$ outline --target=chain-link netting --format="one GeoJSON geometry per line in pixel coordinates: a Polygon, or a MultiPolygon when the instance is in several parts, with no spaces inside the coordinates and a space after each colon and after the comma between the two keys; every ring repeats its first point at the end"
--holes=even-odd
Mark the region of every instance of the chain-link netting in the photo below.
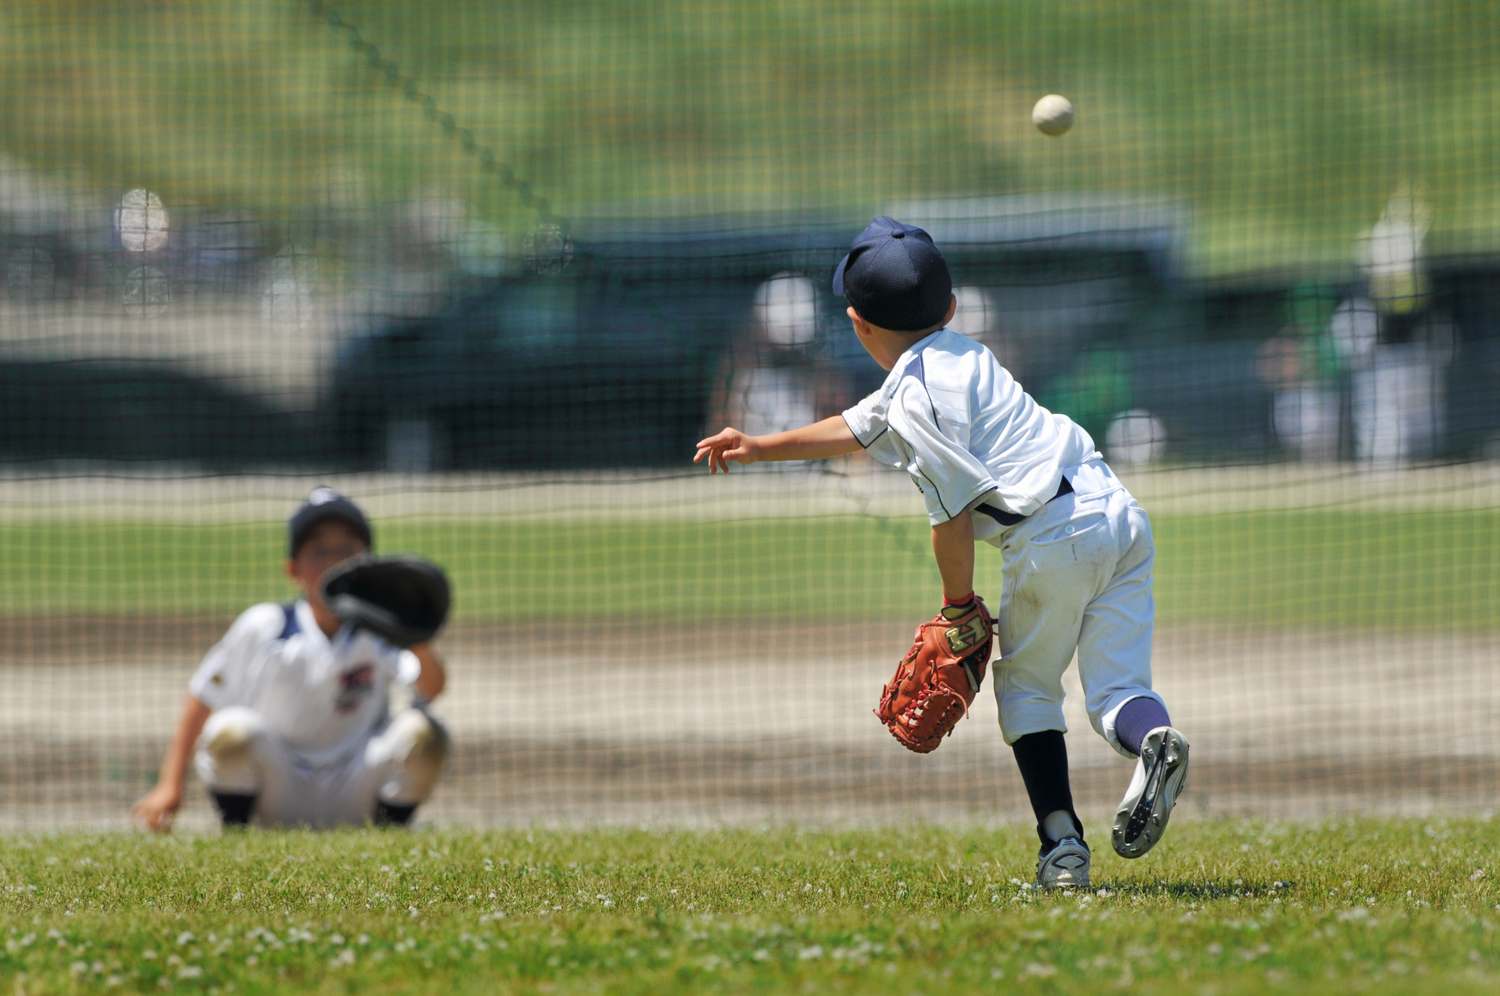
{"type": "MultiPolygon", "coordinates": [[[[0,826],[118,825],[156,780],[199,662],[246,607],[288,600],[286,518],[318,483],[355,498],[374,521],[377,550],[419,552],[449,569],[457,608],[441,639],[449,686],[433,703],[454,749],[425,818],[471,823],[672,823],[1031,818],[987,688],[950,742],[926,758],[904,754],[870,714],[901,650],[941,595],[921,500],[907,479],[860,456],[708,475],[690,463],[696,439],[726,424],[768,433],[839,413],[885,377],[857,342],[828,277],[854,234],[876,213],[925,226],[948,255],[959,308],[951,326],[985,343],[1038,401],[1080,423],[1151,514],[1157,538],[1155,682],[1193,742],[1195,774],[1182,811],[1282,816],[1468,808],[1500,789],[1500,173],[1500,13],[1484,3],[815,3],[29,2],[0,9],[0,826]],[[1047,138],[1031,124],[1032,104],[1055,91],[1077,106],[1071,132],[1047,138]]],[[[1114,801],[1130,770],[1091,732],[1068,678],[1077,793],[1089,814],[1114,801]]],[[[1000,552],[980,546],[978,590],[1000,598],[1000,552]]],[[[206,827],[213,810],[190,778],[182,821],[206,827]]]]}

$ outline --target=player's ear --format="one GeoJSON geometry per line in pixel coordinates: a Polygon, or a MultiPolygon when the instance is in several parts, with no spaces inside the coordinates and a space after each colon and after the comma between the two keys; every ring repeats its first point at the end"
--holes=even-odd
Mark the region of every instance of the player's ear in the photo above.
{"type": "Polygon", "coordinates": [[[293,580],[298,580],[295,559],[287,559],[285,562],[285,572],[287,576],[293,580]]]}
{"type": "Polygon", "coordinates": [[[942,323],[945,326],[951,323],[956,313],[957,305],[956,295],[950,294],[950,301],[942,323]]]}
{"type": "Polygon", "coordinates": [[[868,335],[868,325],[851,304],[846,310],[846,314],[850,319],[856,332],[863,335],[868,335]]]}

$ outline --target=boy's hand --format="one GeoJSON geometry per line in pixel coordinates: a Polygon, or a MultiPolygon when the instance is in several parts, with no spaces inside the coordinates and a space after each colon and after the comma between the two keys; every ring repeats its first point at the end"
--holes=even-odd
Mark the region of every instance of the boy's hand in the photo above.
{"type": "Polygon", "coordinates": [[[159,784],[134,805],[132,812],[134,816],[146,829],[156,832],[165,833],[171,830],[173,818],[182,801],[182,788],[165,784],[159,784]]]}
{"type": "Polygon", "coordinates": [[[735,428],[727,428],[698,442],[693,463],[701,463],[706,456],[711,474],[719,472],[729,473],[729,462],[748,464],[758,461],[760,453],[760,445],[756,437],[750,436],[735,428]]]}

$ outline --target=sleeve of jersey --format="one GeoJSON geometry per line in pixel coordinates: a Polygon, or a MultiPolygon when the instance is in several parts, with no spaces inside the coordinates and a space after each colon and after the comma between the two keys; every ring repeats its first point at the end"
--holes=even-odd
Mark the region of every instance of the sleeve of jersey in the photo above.
{"type": "Polygon", "coordinates": [[[906,469],[923,495],[930,523],[935,526],[947,522],[997,486],[987,469],[962,443],[946,434],[938,422],[926,392],[913,386],[898,393],[890,408],[889,424],[891,432],[899,436],[909,451],[906,469]]]}
{"type": "Polygon", "coordinates": [[[842,417],[859,444],[867,450],[879,440],[888,430],[887,413],[888,402],[885,389],[883,385],[856,404],[842,413],[842,417]]]}
{"type": "Polygon", "coordinates": [[[206,654],[189,683],[189,693],[214,711],[237,703],[249,659],[260,640],[271,635],[264,632],[269,625],[273,630],[281,623],[279,606],[254,606],[240,616],[216,645],[206,654]]]}

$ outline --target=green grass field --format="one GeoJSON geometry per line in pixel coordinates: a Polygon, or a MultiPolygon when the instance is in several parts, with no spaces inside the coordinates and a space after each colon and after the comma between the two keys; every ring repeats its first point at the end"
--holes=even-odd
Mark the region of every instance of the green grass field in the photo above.
{"type": "Polygon", "coordinates": [[[1413,183],[1433,207],[1434,246],[1494,248],[1500,189],[1491,181],[1500,146],[1487,96],[1500,87],[1496,5],[1468,2],[1221,3],[1016,0],[959,0],[904,9],[796,0],[753,6],[673,0],[646,6],[602,2],[414,5],[402,0],[315,4],[301,0],[250,3],[138,4],[80,0],[4,6],[0,22],[0,155],[113,191],[148,185],[167,203],[255,210],[268,225],[292,224],[309,205],[338,205],[381,223],[393,202],[438,191],[465,199],[493,223],[522,233],[538,221],[536,202],[480,165],[486,149],[551,210],[567,218],[606,206],[668,211],[706,207],[862,213],[911,195],[1073,192],[1182,197],[1195,211],[1192,256],[1212,272],[1352,260],[1353,240],[1373,223],[1397,186],[1413,183]],[[1030,104],[1050,90],[1073,96],[1080,123],[1064,141],[1043,140],[1030,126],[1030,104]],[[443,113],[472,136],[472,148],[438,125],[443,113]]]}
{"type": "MultiPolygon", "coordinates": [[[[937,583],[925,526],[918,517],[891,520],[854,517],[682,523],[394,520],[381,525],[381,548],[424,553],[451,569],[456,589],[456,620],[478,622],[539,618],[557,613],[599,617],[660,617],[683,612],[737,618],[772,616],[793,619],[877,617],[921,611],[932,602],[937,583]]],[[[1159,617],[1164,624],[1205,622],[1475,630],[1500,627],[1500,511],[1383,513],[1336,510],[1157,516],[1159,617]]],[[[282,573],[283,526],[274,522],[207,525],[81,521],[0,525],[0,601],[8,615],[77,614],[235,613],[256,601],[285,597],[291,588],[282,573]]],[[[998,588],[999,552],[981,545],[981,590],[998,588]]]]}
{"type": "Polygon", "coordinates": [[[1178,825],[1155,853],[1135,863],[1096,854],[1095,891],[1067,896],[1030,890],[1035,840],[1028,829],[689,833],[607,832],[257,834],[232,838],[154,839],[126,835],[10,838],[0,842],[0,973],[16,993],[175,989],[188,991],[617,992],[788,991],[941,992],[1492,992],[1500,985],[1500,825],[1481,822],[1361,822],[1312,827],[1216,823],[1178,825]]]}

